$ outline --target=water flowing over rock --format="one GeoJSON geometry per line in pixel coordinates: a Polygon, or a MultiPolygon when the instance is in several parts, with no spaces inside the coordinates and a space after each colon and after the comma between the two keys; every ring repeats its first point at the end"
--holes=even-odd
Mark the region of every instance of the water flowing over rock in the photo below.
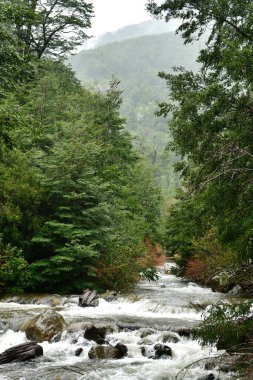
{"type": "Polygon", "coordinates": [[[33,340],[37,342],[50,341],[57,335],[63,332],[65,326],[65,322],[63,317],[59,314],[54,311],[49,310],[40,314],[25,324],[22,329],[26,334],[27,339],[33,340]]]}
{"type": "Polygon", "coordinates": [[[35,342],[28,342],[30,343],[26,343],[14,346],[6,350],[2,353],[0,355],[0,365],[9,363],[14,362],[20,362],[30,360],[43,355],[43,348],[35,342]]]}

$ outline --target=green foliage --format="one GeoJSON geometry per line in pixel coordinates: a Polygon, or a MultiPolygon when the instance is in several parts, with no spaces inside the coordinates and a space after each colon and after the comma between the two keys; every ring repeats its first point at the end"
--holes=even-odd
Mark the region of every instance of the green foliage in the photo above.
{"type": "Polygon", "coordinates": [[[215,227],[217,240],[228,249],[238,253],[243,261],[251,259],[253,254],[252,245],[252,191],[253,149],[251,136],[252,118],[252,72],[249,67],[253,55],[252,46],[252,2],[220,1],[200,2],[196,7],[196,2],[177,1],[165,1],[158,7],[154,1],[149,2],[148,8],[154,16],[164,15],[167,20],[175,17],[181,19],[182,22],[178,30],[187,43],[203,35],[210,24],[210,34],[205,48],[201,52],[198,59],[202,66],[199,74],[183,69],[177,69],[174,74],[161,72],[160,76],[166,80],[170,93],[170,100],[160,104],[160,116],[170,116],[169,126],[173,140],[169,146],[185,159],[179,167],[185,180],[184,187],[187,201],[183,200],[177,208],[174,219],[177,223],[168,230],[170,236],[178,236],[191,243],[203,237],[203,232],[215,227]],[[187,216],[189,203],[193,206],[192,222],[187,216]]]}
{"type": "Polygon", "coordinates": [[[156,281],[160,278],[159,277],[158,273],[157,268],[153,267],[148,267],[150,268],[147,268],[141,271],[141,276],[149,281],[156,281]]]}
{"type": "Polygon", "coordinates": [[[110,287],[127,288],[137,280],[141,265],[139,261],[147,254],[144,240],[147,234],[159,238],[158,227],[152,228],[152,222],[159,222],[161,196],[156,186],[150,167],[142,161],[132,146],[132,139],[124,127],[125,120],[120,116],[121,96],[117,80],[113,80],[103,92],[82,87],[72,71],[60,61],[55,61],[50,58],[38,59],[44,56],[59,55],[78,45],[81,38],[85,37],[83,29],[89,26],[93,6],[83,1],[47,1],[42,4],[36,0],[29,2],[24,1],[4,2],[0,3],[0,33],[3,38],[3,44],[0,49],[0,67],[3,83],[0,101],[0,225],[2,239],[0,255],[1,289],[6,290],[32,290],[39,291],[78,292],[87,287],[110,287]],[[72,31],[72,39],[65,40],[64,33],[72,31]],[[109,271],[100,272],[109,267],[109,271]]]}
{"type": "Polygon", "coordinates": [[[251,308],[253,303],[249,301],[246,301],[239,304],[226,304],[224,303],[212,306],[205,315],[204,320],[200,326],[196,331],[196,336],[201,338],[203,345],[211,344],[212,345],[216,344],[218,349],[226,349],[230,352],[236,352],[245,351],[244,343],[247,344],[247,339],[250,339],[252,332],[253,325],[251,308]]]}
{"type": "Polygon", "coordinates": [[[0,243],[0,290],[6,290],[12,292],[22,291],[28,284],[30,275],[27,261],[24,258],[21,250],[19,250],[15,247],[13,247],[9,244],[5,245],[1,238],[0,243]]]}
{"type": "MultiPolygon", "coordinates": [[[[253,163],[252,126],[253,119],[252,106],[252,72],[250,68],[253,56],[252,9],[252,1],[187,1],[181,0],[163,1],[159,6],[155,1],[150,0],[147,5],[148,10],[156,17],[164,16],[167,21],[176,18],[182,20],[178,30],[187,43],[200,38],[209,28],[209,37],[205,47],[200,53],[198,60],[202,69],[197,73],[180,68],[175,70],[174,74],[161,72],[159,76],[166,81],[170,93],[169,100],[161,103],[159,114],[164,117],[169,116],[169,125],[172,138],[170,146],[184,161],[178,165],[184,179],[183,195],[177,204],[173,206],[168,216],[167,233],[167,243],[179,256],[182,273],[206,283],[211,279],[219,282],[218,287],[225,284],[226,291],[231,286],[241,284],[244,291],[252,288],[248,281],[252,276],[252,267],[251,263],[253,255],[252,238],[253,215],[252,200],[252,177],[253,163]]],[[[216,344],[217,348],[240,353],[246,348],[250,360],[252,352],[252,302],[240,302],[236,304],[224,304],[212,306],[205,315],[204,321],[195,334],[202,339],[203,344],[216,344]]]]}

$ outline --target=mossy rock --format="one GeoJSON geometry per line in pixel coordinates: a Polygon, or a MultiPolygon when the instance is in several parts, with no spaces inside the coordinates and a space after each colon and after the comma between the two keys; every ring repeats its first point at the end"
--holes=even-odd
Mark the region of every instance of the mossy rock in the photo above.
{"type": "Polygon", "coordinates": [[[53,337],[62,333],[65,327],[65,322],[63,317],[59,314],[53,311],[47,311],[40,314],[25,324],[22,329],[26,334],[27,339],[32,340],[37,342],[37,343],[45,341],[52,341],[53,337]]]}

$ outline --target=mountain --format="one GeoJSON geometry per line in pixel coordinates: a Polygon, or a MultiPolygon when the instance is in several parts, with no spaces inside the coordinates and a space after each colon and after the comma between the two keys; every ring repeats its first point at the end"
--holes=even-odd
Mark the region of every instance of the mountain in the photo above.
{"type": "Polygon", "coordinates": [[[95,47],[101,46],[110,43],[122,41],[127,39],[131,39],[136,38],[147,35],[152,35],[166,33],[170,32],[174,32],[177,26],[177,22],[166,23],[162,20],[149,20],[139,24],[135,24],[129,25],[118,30],[114,32],[110,32],[103,35],[97,38],[95,45],[95,47]]]}

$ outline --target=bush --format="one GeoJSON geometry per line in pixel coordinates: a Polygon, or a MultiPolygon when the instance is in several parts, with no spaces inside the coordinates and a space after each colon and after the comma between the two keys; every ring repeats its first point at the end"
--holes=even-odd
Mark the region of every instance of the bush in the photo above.
{"type": "Polygon", "coordinates": [[[251,300],[234,304],[229,304],[223,303],[216,305],[212,305],[208,311],[204,314],[204,320],[195,332],[195,336],[201,339],[203,345],[216,345],[218,349],[225,349],[231,352],[243,352],[246,343],[246,348],[252,352],[253,346],[252,347],[253,324],[253,317],[251,309],[252,305],[251,300]]]}
{"type": "Polygon", "coordinates": [[[23,258],[21,249],[19,251],[16,247],[12,247],[9,243],[5,245],[0,239],[0,289],[6,290],[10,292],[19,292],[23,290],[28,285],[29,281],[29,269],[27,261],[23,258]]]}

